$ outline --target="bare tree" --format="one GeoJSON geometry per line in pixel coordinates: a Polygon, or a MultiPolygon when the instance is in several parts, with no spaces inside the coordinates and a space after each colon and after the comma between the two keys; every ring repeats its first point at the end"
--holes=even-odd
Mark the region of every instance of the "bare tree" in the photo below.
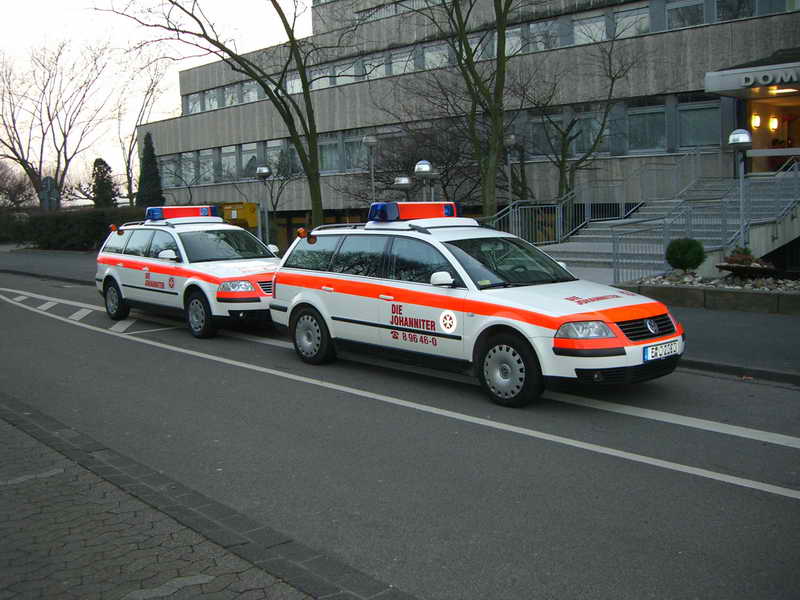
{"type": "Polygon", "coordinates": [[[4,56],[0,56],[0,157],[14,162],[23,170],[37,194],[41,191],[43,178],[48,174],[54,178],[59,193],[63,191],[70,168],[75,158],[95,141],[94,137],[105,123],[110,92],[103,89],[102,81],[111,61],[107,46],[85,48],[78,52],[72,52],[67,42],[61,42],[51,48],[41,48],[31,52],[29,65],[23,67],[4,56]]]}
{"type": "Polygon", "coordinates": [[[145,43],[179,42],[194,49],[204,55],[213,55],[224,61],[232,70],[257,83],[286,126],[290,140],[302,165],[307,181],[312,209],[312,219],[314,226],[323,222],[316,107],[311,92],[320,81],[330,77],[330,73],[314,70],[314,66],[346,53],[346,49],[351,43],[355,26],[338,30],[327,36],[300,39],[296,34],[298,30],[298,20],[308,8],[299,0],[292,0],[292,10],[286,11],[278,0],[269,0],[268,4],[276,14],[287,40],[284,44],[270,49],[244,54],[237,51],[234,43],[223,38],[215,25],[206,14],[200,0],[122,0],[111,3],[111,8],[102,10],[124,16],[155,33],[154,38],[145,43]]]}
{"type": "MultiPolygon", "coordinates": [[[[532,116],[539,118],[539,125],[535,127],[533,144],[537,153],[544,155],[557,170],[559,177],[558,193],[560,198],[573,190],[577,173],[582,170],[590,169],[599,153],[610,141],[609,135],[611,114],[619,87],[641,59],[621,38],[625,35],[622,30],[618,30],[616,35],[607,40],[599,40],[582,48],[578,60],[572,60],[568,63],[551,59],[538,73],[536,87],[522,85],[515,87],[514,92],[524,99],[526,104],[533,107],[532,116]],[[571,81],[577,77],[601,82],[603,96],[588,105],[571,105],[571,81]]],[[[585,36],[590,40],[591,32],[586,32],[585,36]]]]}
{"type": "Polygon", "coordinates": [[[23,206],[33,204],[36,199],[36,195],[26,175],[10,166],[5,162],[0,162],[0,207],[17,209],[23,206]]]}
{"type": "Polygon", "coordinates": [[[149,120],[154,106],[162,94],[166,66],[164,62],[143,52],[133,52],[128,65],[130,76],[120,90],[114,113],[117,128],[116,135],[123,162],[125,196],[131,206],[135,206],[136,184],[136,172],[138,171],[137,128],[149,120]]]}

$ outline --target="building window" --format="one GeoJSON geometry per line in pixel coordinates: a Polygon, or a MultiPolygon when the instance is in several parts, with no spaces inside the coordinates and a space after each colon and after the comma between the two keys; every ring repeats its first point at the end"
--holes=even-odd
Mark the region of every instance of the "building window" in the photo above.
{"type": "Polygon", "coordinates": [[[163,188],[175,187],[178,183],[178,165],[179,157],[176,155],[172,155],[159,158],[159,171],[163,188]]]}
{"type": "Polygon", "coordinates": [[[218,91],[215,89],[211,90],[204,91],[205,109],[206,111],[213,110],[219,108],[219,98],[218,91]]]}
{"type": "Polygon", "coordinates": [[[199,150],[198,172],[196,179],[197,183],[205,184],[214,182],[214,149],[199,150]]]}
{"type": "Polygon", "coordinates": [[[489,60],[495,56],[495,47],[494,49],[495,37],[491,32],[486,31],[479,35],[473,36],[469,38],[469,43],[473,52],[474,60],[475,61],[489,60]]]}
{"type": "Polygon", "coordinates": [[[188,114],[198,113],[203,111],[203,93],[194,93],[188,95],[187,100],[187,110],[188,114]]]}
{"type": "Polygon", "coordinates": [[[241,166],[242,166],[240,174],[242,178],[246,178],[248,179],[255,178],[258,159],[258,147],[257,143],[247,143],[241,145],[241,166]]]}
{"type": "Polygon", "coordinates": [[[232,106],[240,103],[240,84],[232,84],[234,85],[224,86],[224,92],[225,106],[232,106]]]}
{"type": "Polygon", "coordinates": [[[197,176],[195,165],[195,152],[187,152],[180,155],[180,174],[175,174],[177,179],[176,184],[186,186],[192,185],[196,182],[197,176]]]}
{"type": "Polygon", "coordinates": [[[719,105],[700,104],[679,106],[678,111],[679,133],[679,143],[680,147],[715,146],[720,145],[720,120],[719,105]]]}
{"type": "Polygon", "coordinates": [[[330,87],[330,66],[324,66],[311,70],[309,76],[311,89],[314,90],[324,89],[330,87]]]}
{"type": "Polygon", "coordinates": [[[368,149],[366,145],[362,143],[362,137],[356,138],[347,138],[344,142],[344,146],[345,170],[350,171],[362,171],[367,168],[368,160],[368,149]]]}
{"type": "Polygon", "coordinates": [[[356,64],[354,60],[353,62],[341,64],[334,66],[335,85],[341,85],[356,82],[356,64]]]}
{"type": "Polygon", "coordinates": [[[541,21],[530,24],[529,34],[530,40],[528,46],[531,51],[542,51],[557,48],[559,44],[559,39],[557,22],[553,20],[549,21],[541,21]]]}
{"type": "Polygon", "coordinates": [[[363,60],[365,78],[370,79],[376,79],[385,77],[387,74],[385,57],[381,56],[372,56],[363,60]]]}
{"type": "Polygon", "coordinates": [[[615,38],[623,38],[646,34],[650,32],[650,24],[649,9],[645,7],[626,10],[622,10],[614,13],[615,25],[615,38]]]}
{"type": "Polygon", "coordinates": [[[667,21],[667,29],[674,29],[704,24],[704,9],[703,0],[679,0],[677,1],[668,3],[666,7],[667,21]]]}
{"type": "Polygon", "coordinates": [[[601,137],[594,152],[608,152],[608,142],[609,134],[607,122],[601,135],[600,130],[602,122],[598,117],[586,115],[579,118],[579,134],[575,142],[575,150],[579,153],[585,153],[590,151],[598,136],[602,136],[601,137]]]}
{"type": "Polygon", "coordinates": [[[334,172],[340,170],[340,157],[338,136],[335,134],[329,134],[325,135],[320,135],[319,140],[320,168],[320,172],[334,172]]]}
{"type": "Polygon", "coordinates": [[[424,68],[428,70],[445,67],[449,65],[449,52],[447,44],[437,44],[437,45],[425,47],[423,51],[424,61],[424,68]]]}
{"type": "Polygon", "coordinates": [[[255,81],[247,81],[242,83],[242,102],[246,103],[250,102],[254,102],[258,100],[258,86],[255,81]]]}
{"type": "Polygon", "coordinates": [[[414,66],[413,57],[411,51],[404,51],[402,52],[396,52],[391,54],[391,61],[390,65],[391,71],[391,75],[399,75],[412,72],[414,71],[414,66]]]}
{"type": "Polygon", "coordinates": [[[633,151],[662,150],[666,148],[666,122],[664,109],[654,108],[652,109],[634,109],[628,111],[628,148],[633,151]]]}
{"type": "Polygon", "coordinates": [[[236,146],[226,146],[221,148],[220,158],[221,170],[221,181],[232,181],[237,179],[237,175],[236,146]]]}
{"type": "Polygon", "coordinates": [[[298,74],[296,73],[291,73],[286,76],[284,84],[285,89],[287,94],[296,94],[302,92],[302,83],[298,74]]]}
{"type": "Polygon", "coordinates": [[[717,16],[717,21],[724,21],[750,17],[754,16],[754,6],[755,0],[717,0],[716,4],[717,16]]]}
{"type": "Polygon", "coordinates": [[[520,27],[515,27],[506,31],[506,47],[505,51],[507,57],[513,56],[522,52],[522,31],[520,27]]]}
{"type": "Polygon", "coordinates": [[[574,45],[585,44],[600,42],[607,39],[606,24],[605,16],[601,15],[587,18],[577,19],[573,20],[574,40],[574,45]]]}

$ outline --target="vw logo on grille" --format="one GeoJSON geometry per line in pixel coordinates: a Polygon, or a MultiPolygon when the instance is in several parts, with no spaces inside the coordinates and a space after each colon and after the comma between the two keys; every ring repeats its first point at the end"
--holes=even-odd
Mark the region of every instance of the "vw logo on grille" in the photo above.
{"type": "Polygon", "coordinates": [[[659,330],[658,324],[652,319],[646,319],[645,324],[650,333],[654,335],[658,334],[659,330]]]}

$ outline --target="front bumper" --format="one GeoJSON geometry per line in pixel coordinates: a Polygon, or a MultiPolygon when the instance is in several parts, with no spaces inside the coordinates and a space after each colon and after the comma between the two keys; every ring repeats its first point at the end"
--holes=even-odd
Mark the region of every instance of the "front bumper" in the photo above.
{"type": "Polygon", "coordinates": [[[633,366],[610,368],[587,368],[575,369],[577,380],[581,383],[604,384],[624,384],[642,382],[671,374],[676,368],[682,355],[677,355],[666,358],[652,361],[633,366]]]}

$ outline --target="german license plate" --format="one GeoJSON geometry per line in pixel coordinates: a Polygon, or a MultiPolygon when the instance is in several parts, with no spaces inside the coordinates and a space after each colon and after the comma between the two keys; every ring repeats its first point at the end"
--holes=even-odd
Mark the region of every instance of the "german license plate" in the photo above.
{"type": "Polygon", "coordinates": [[[678,341],[676,340],[670,342],[644,347],[644,354],[643,359],[645,362],[665,358],[674,355],[678,353],[678,341]]]}

